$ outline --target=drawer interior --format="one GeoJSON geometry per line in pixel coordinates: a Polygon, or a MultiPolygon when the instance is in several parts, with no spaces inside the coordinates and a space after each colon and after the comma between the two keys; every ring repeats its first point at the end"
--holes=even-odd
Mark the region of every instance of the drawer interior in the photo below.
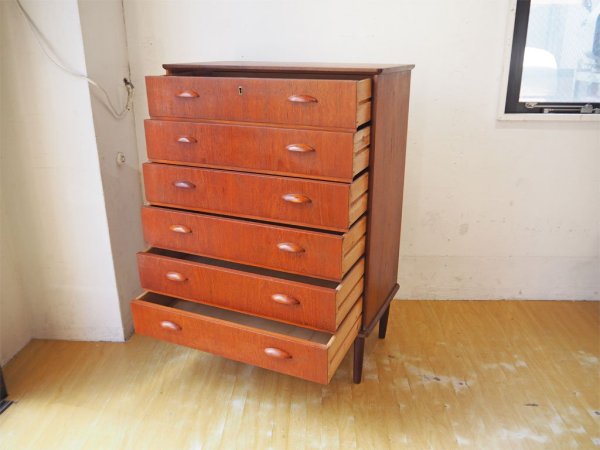
{"type": "Polygon", "coordinates": [[[140,301],[166,307],[173,310],[182,311],[199,315],[205,318],[228,322],[245,327],[249,327],[255,329],[265,332],[281,335],[292,339],[312,342],[316,344],[328,347],[333,340],[333,336],[331,334],[303,328],[287,324],[272,321],[258,317],[251,316],[236,312],[213,307],[207,305],[181,300],[176,298],[149,292],[147,292],[137,299],[140,301]]]}

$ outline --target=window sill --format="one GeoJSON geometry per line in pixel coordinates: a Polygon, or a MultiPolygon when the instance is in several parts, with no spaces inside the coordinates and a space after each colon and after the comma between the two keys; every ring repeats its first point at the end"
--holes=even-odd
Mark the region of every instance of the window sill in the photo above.
{"type": "Polygon", "coordinates": [[[542,113],[500,113],[496,119],[500,121],[527,121],[572,122],[600,122],[600,114],[570,114],[550,113],[546,114],[542,113]]]}

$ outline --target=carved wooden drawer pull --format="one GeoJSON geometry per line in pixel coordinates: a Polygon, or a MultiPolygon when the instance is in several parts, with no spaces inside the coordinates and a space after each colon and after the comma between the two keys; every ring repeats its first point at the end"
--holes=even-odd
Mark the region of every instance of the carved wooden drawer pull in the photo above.
{"type": "Polygon", "coordinates": [[[296,299],[294,298],[284,294],[273,294],[271,297],[274,302],[284,305],[291,306],[299,305],[301,303],[296,299]]]}
{"type": "Polygon", "coordinates": [[[294,243],[289,243],[283,242],[285,243],[281,243],[277,244],[277,247],[281,250],[286,252],[295,253],[301,253],[305,251],[302,247],[294,243]]]}
{"type": "Polygon", "coordinates": [[[181,326],[180,326],[173,322],[165,320],[166,321],[161,321],[160,324],[161,328],[173,331],[179,331],[182,329],[181,326]]]}
{"type": "Polygon", "coordinates": [[[295,103],[318,103],[318,100],[314,97],[307,95],[292,95],[288,97],[288,101],[295,103]]]}
{"type": "Polygon", "coordinates": [[[309,197],[299,194],[293,194],[289,193],[291,194],[286,194],[282,196],[282,199],[287,202],[294,203],[302,204],[303,203],[311,203],[311,199],[309,197]]]}
{"type": "Polygon", "coordinates": [[[182,143],[196,143],[197,141],[197,139],[191,136],[182,136],[177,139],[177,142],[182,143]]]}
{"type": "Polygon", "coordinates": [[[184,234],[188,234],[192,232],[192,231],[189,227],[182,225],[171,225],[169,228],[171,231],[184,234]]]}
{"type": "Polygon", "coordinates": [[[268,347],[264,349],[264,353],[269,356],[274,358],[283,359],[291,359],[292,357],[289,353],[283,350],[276,348],[272,347],[268,347]]]}
{"type": "Polygon", "coordinates": [[[196,92],[192,90],[185,90],[175,95],[178,97],[181,98],[195,98],[199,97],[199,94],[196,92]]]}
{"type": "Polygon", "coordinates": [[[291,152],[304,153],[314,152],[315,150],[314,148],[309,146],[310,145],[302,144],[290,144],[286,146],[286,149],[291,152]]]}
{"type": "Polygon", "coordinates": [[[167,272],[165,276],[168,280],[172,281],[181,282],[186,281],[187,279],[185,276],[180,273],[176,272],[167,272]]]}
{"type": "Polygon", "coordinates": [[[193,189],[196,187],[195,184],[192,183],[188,181],[183,180],[179,180],[172,183],[176,188],[185,189],[193,189]]]}

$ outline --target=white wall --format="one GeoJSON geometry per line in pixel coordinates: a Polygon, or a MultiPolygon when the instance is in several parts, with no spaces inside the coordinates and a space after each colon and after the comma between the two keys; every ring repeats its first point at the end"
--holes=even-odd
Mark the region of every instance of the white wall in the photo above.
{"type": "MultiPolygon", "coordinates": [[[[8,170],[6,159],[7,148],[4,118],[10,113],[5,100],[4,86],[5,70],[0,70],[0,367],[30,340],[32,335],[31,328],[29,306],[24,297],[18,272],[15,256],[14,244],[9,234],[5,196],[7,197],[4,181],[8,170]]],[[[3,32],[6,9],[0,2],[0,61],[6,61],[8,56],[7,35],[3,32]]]]}
{"type": "MultiPolygon", "coordinates": [[[[44,338],[98,340],[122,340],[124,336],[112,257],[89,92],[87,82],[66,74],[51,63],[42,53],[14,2],[0,2],[0,34],[2,42],[2,78],[0,88],[3,109],[1,119],[2,140],[1,144],[3,218],[2,241],[11,244],[15,264],[8,263],[8,273],[16,273],[8,287],[3,282],[1,328],[6,330],[13,317],[17,317],[23,327],[29,324],[32,337],[44,338]],[[16,311],[18,302],[26,305],[30,313],[26,321],[24,312],[5,314],[4,311],[16,311]]],[[[77,0],[38,1],[24,0],[24,4],[65,63],[82,72],[86,71],[83,43],[77,0]]],[[[5,348],[6,331],[2,331],[2,362],[12,356],[24,339],[14,339],[15,344],[5,348]]]]}
{"type": "MultiPolygon", "coordinates": [[[[6,213],[3,199],[0,192],[0,366],[6,362],[20,349],[28,343],[32,336],[32,332],[30,320],[30,308],[24,297],[16,264],[13,244],[8,236],[6,222],[6,213]]],[[[5,166],[0,154],[0,180],[5,166]]],[[[2,102],[0,97],[0,114],[3,114],[2,102]]],[[[0,143],[3,140],[0,135],[0,143]]],[[[0,182],[0,190],[3,186],[0,182]]]]}
{"type": "MultiPolygon", "coordinates": [[[[141,214],[142,197],[133,110],[116,119],[105,106],[97,88],[90,87],[93,118],[111,246],[115,274],[119,296],[120,312],[126,336],[133,332],[130,303],[141,291],[137,268],[136,253],[145,247],[141,231],[141,214]],[[124,153],[125,163],[117,164],[117,153],[124,153]]],[[[130,78],[122,0],[104,0],[100,1],[78,0],[87,71],[87,75],[106,88],[115,107],[121,111],[126,102],[127,94],[122,82],[123,78],[130,78]]]]}
{"type": "Polygon", "coordinates": [[[600,299],[600,126],[598,122],[500,122],[496,120],[503,70],[509,0],[353,1],[343,0],[249,1],[174,1],[126,0],[125,13],[131,71],[139,94],[136,100],[136,122],[140,160],[146,160],[143,123],[147,113],[143,76],[163,73],[161,63],[221,60],[246,60],[416,63],[413,75],[400,273],[400,298],[494,299],[499,298],[546,299],[600,299]]]}

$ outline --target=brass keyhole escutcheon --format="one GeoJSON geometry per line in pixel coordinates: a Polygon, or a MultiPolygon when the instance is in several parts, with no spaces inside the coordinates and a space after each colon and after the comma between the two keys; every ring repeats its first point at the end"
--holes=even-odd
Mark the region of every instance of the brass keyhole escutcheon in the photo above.
{"type": "Polygon", "coordinates": [[[238,86],[238,92],[240,96],[243,95],[243,88],[242,86],[238,86]]]}

